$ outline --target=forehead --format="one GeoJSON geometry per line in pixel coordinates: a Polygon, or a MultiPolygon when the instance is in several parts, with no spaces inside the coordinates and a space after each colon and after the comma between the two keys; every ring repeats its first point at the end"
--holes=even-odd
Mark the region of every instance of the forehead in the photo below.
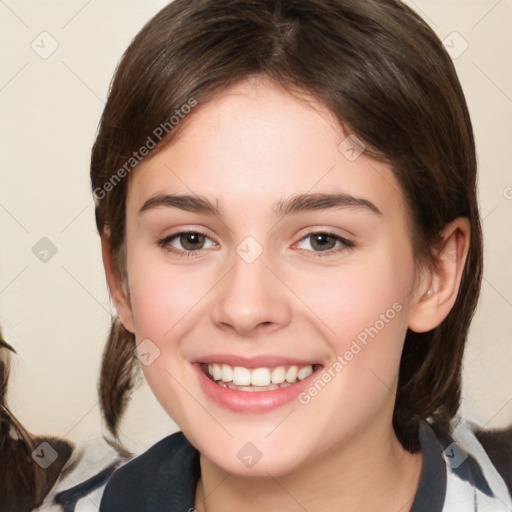
{"type": "Polygon", "coordinates": [[[128,203],[140,207],[149,197],[167,193],[203,195],[213,199],[220,208],[231,206],[245,209],[267,206],[294,194],[337,192],[366,197],[384,211],[390,209],[405,211],[398,185],[389,167],[368,157],[364,152],[354,160],[354,151],[346,153],[348,133],[344,133],[337,119],[326,107],[309,97],[298,97],[268,81],[253,79],[231,87],[208,102],[195,108],[177,138],[161,151],[141,163],[131,175],[128,203]]]}

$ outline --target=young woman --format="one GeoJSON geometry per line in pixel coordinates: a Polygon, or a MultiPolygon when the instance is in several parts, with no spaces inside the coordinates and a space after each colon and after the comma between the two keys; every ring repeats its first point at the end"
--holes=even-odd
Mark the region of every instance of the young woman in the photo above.
{"type": "Polygon", "coordinates": [[[323,511],[399,511],[509,510],[512,505],[504,483],[480,445],[459,418],[461,360],[469,326],[477,301],[482,271],[482,243],[476,195],[476,162],[473,135],[465,100],[450,57],[429,27],[411,10],[396,0],[175,0],[150,21],[130,45],[116,72],[92,154],[91,177],[107,279],[117,311],[104,355],[100,389],[105,419],[114,435],[139,365],[159,402],[183,431],[167,438],[113,474],[102,499],[101,511],[323,511]]]}

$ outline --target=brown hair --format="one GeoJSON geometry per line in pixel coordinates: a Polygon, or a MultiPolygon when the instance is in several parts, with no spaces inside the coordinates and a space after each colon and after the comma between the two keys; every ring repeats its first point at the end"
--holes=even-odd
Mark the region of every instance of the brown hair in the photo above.
{"type": "Polygon", "coordinates": [[[68,441],[56,438],[35,436],[29,433],[17,419],[7,405],[7,397],[10,363],[10,354],[16,351],[6,342],[0,328],[0,503],[2,512],[28,512],[41,505],[45,497],[51,489],[71,456],[73,445],[68,441]],[[44,441],[49,443],[59,456],[48,468],[44,469],[31,457],[34,450],[44,441]]]}
{"type": "MultiPolygon", "coordinates": [[[[416,13],[397,0],[176,0],[162,10],[141,30],[125,53],[116,72],[92,152],[91,181],[97,204],[96,217],[100,235],[108,228],[112,252],[120,272],[124,274],[122,249],[125,235],[126,176],[137,163],[130,158],[151,139],[159,139],[153,154],[185,127],[187,118],[172,126],[169,122],[192,97],[202,105],[231,85],[253,76],[264,76],[294,93],[305,93],[323,103],[348,130],[364,142],[373,157],[390,164],[409,207],[413,243],[417,260],[433,263],[432,252],[445,225],[458,216],[468,217],[471,225],[471,244],[456,304],[438,328],[423,334],[408,331],[402,356],[393,425],[400,440],[411,452],[419,449],[417,434],[419,418],[434,417],[446,430],[460,403],[461,363],[467,333],[479,293],[482,270],[482,241],[476,194],[476,159],[472,127],[465,99],[452,62],[436,35],[416,13]],[[166,134],[160,143],[158,128],[164,126],[166,134]]],[[[108,428],[116,435],[118,422],[133,384],[135,339],[115,318],[104,354],[99,393],[108,428]]]]}

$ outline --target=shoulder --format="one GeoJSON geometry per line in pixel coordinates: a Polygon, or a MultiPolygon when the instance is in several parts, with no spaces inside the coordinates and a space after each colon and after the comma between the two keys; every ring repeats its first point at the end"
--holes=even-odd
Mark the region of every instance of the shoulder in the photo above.
{"type": "Polygon", "coordinates": [[[445,510],[450,511],[466,510],[499,511],[512,510],[512,501],[504,480],[496,469],[474,433],[474,427],[459,416],[452,421],[453,430],[450,436],[434,427],[442,450],[442,456],[446,464],[447,472],[445,510]]]}
{"type": "Polygon", "coordinates": [[[140,512],[151,509],[157,510],[159,500],[162,495],[171,496],[176,500],[176,505],[184,504],[195,487],[199,474],[199,454],[180,431],[163,439],[142,454],[115,471],[109,480],[104,492],[100,507],[100,512],[126,512],[135,511],[140,512]]]}
{"type": "MultiPolygon", "coordinates": [[[[97,512],[102,493],[109,477],[122,462],[120,454],[107,443],[103,437],[90,439],[75,449],[75,453],[67,468],[61,475],[41,505],[37,510],[41,512],[72,510],[80,511],[91,510],[91,506],[97,512]]],[[[58,448],[52,443],[52,447],[58,448]]]]}

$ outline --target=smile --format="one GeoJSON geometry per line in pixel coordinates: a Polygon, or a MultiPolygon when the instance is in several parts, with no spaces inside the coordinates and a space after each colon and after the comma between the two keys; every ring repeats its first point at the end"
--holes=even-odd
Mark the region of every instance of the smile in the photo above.
{"type": "Polygon", "coordinates": [[[221,387],[227,388],[238,391],[251,392],[255,392],[272,391],[292,386],[302,381],[312,375],[316,365],[309,364],[300,366],[296,365],[270,367],[248,368],[240,366],[234,366],[224,363],[203,363],[201,367],[206,376],[221,387]]]}

